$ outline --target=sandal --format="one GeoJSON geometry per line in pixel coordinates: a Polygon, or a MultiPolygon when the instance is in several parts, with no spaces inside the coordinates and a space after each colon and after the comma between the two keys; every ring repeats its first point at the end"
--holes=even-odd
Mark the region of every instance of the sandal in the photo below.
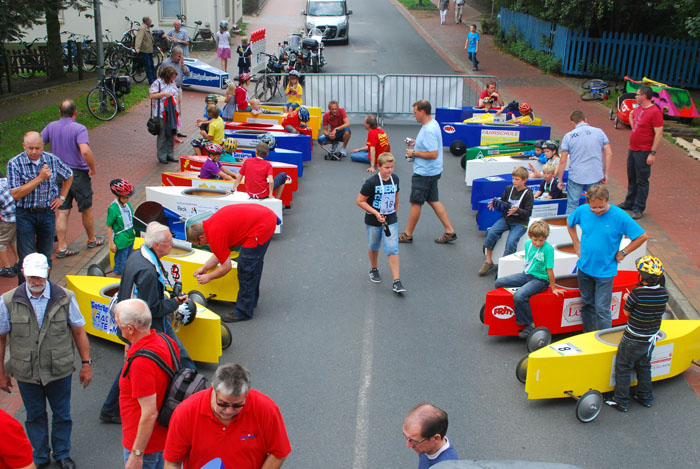
{"type": "Polygon", "coordinates": [[[105,244],[105,242],[104,238],[100,237],[96,237],[94,241],[88,241],[87,246],[89,248],[93,248],[101,246],[105,244]]]}
{"type": "Polygon", "coordinates": [[[81,251],[69,249],[67,247],[67,249],[60,251],[56,251],[56,257],[59,258],[63,258],[75,255],[79,253],[81,251]]]}
{"type": "Polygon", "coordinates": [[[440,244],[444,244],[448,243],[457,239],[457,237],[456,232],[450,233],[445,232],[443,235],[436,239],[435,240],[436,243],[440,244]]]}
{"type": "Polygon", "coordinates": [[[399,243],[412,243],[413,241],[413,236],[408,235],[404,232],[401,232],[399,236],[399,243]]]}

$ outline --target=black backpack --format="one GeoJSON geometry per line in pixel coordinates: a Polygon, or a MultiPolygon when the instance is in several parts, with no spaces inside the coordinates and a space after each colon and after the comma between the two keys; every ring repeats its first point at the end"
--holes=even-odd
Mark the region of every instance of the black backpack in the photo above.
{"type": "Polygon", "coordinates": [[[122,375],[125,378],[134,359],[139,356],[148,358],[152,360],[170,376],[170,381],[157,418],[158,423],[167,428],[171,417],[176,407],[189,396],[201,390],[208,388],[208,380],[201,374],[194,370],[182,367],[171,342],[164,333],[156,332],[166,343],[170,351],[172,360],[175,365],[174,371],[161,357],[151,350],[145,349],[141,349],[135,352],[133,356],[128,359],[127,365],[122,375]]]}

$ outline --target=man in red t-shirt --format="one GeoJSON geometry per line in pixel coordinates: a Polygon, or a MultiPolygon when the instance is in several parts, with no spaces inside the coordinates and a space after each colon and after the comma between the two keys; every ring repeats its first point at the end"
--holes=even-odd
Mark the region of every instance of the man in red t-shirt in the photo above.
{"type": "Polygon", "coordinates": [[[375,169],[377,157],[383,153],[391,151],[389,140],[387,135],[378,125],[376,115],[370,114],[365,117],[364,123],[365,127],[368,131],[366,146],[350,151],[352,161],[361,162],[369,162],[370,165],[367,171],[373,173],[377,170],[375,169]]]}
{"type": "Polygon", "coordinates": [[[250,372],[242,365],[229,363],[219,366],[214,375],[211,388],[196,393],[185,400],[175,410],[171,419],[164,453],[166,469],[190,469],[198,469],[214,459],[221,458],[222,467],[238,469],[280,468],[291,451],[291,447],[279,408],[268,396],[251,388],[250,372]]]}
{"type": "Polygon", "coordinates": [[[492,101],[492,108],[503,107],[504,103],[500,95],[496,90],[497,88],[497,84],[495,81],[487,82],[487,88],[481,92],[479,98],[478,102],[477,107],[482,108],[484,107],[484,100],[490,97],[495,99],[495,101],[492,101]]]}
{"type": "Polygon", "coordinates": [[[654,163],[657,150],[661,142],[663,134],[663,112],[652,102],[653,92],[649,86],[641,86],[636,93],[638,107],[630,112],[630,120],[632,127],[627,163],[628,188],[625,201],[618,207],[633,211],[632,218],[637,219],[642,218],[649,192],[649,180],[651,173],[651,167],[654,163]]]}
{"type": "Polygon", "coordinates": [[[262,274],[264,257],[277,224],[281,223],[273,211],[260,204],[236,204],[223,207],[201,223],[194,223],[187,230],[187,241],[199,246],[208,245],[213,255],[201,268],[196,270],[194,274],[200,284],[205,284],[212,280],[225,276],[232,268],[230,253],[232,249],[241,246],[237,260],[238,294],[234,313],[223,312],[221,316],[224,322],[236,322],[252,319],[259,296],[259,286],[262,274]]]}
{"type": "Polygon", "coordinates": [[[280,199],[283,192],[287,176],[285,172],[280,172],[277,176],[273,177],[273,169],[271,164],[265,160],[269,153],[269,148],[267,144],[263,142],[259,142],[256,147],[256,157],[245,159],[242,167],[239,172],[239,177],[245,176],[245,190],[251,198],[258,199],[264,199],[270,197],[280,199]]]}
{"type": "Polygon", "coordinates": [[[21,424],[15,419],[4,411],[0,409],[0,428],[2,428],[2,438],[0,438],[0,469],[27,469],[35,467],[33,461],[32,448],[30,443],[21,424]]]}
{"type": "Polygon", "coordinates": [[[337,100],[331,100],[328,105],[329,111],[323,115],[322,122],[322,129],[323,135],[319,136],[318,142],[321,146],[331,141],[334,151],[338,143],[342,143],[341,155],[347,156],[347,145],[351,137],[350,122],[344,108],[340,108],[337,100]]]}
{"type": "Polygon", "coordinates": [[[141,299],[128,299],[118,303],[115,309],[115,322],[126,341],[131,344],[127,352],[127,359],[119,379],[120,396],[119,400],[122,426],[122,443],[124,450],[125,469],[139,469],[143,467],[158,467],[163,464],[163,451],[168,430],[157,422],[156,418],[160,409],[170,381],[169,375],[152,360],[146,357],[132,358],[137,351],[142,349],[151,350],[163,359],[169,366],[175,368],[169,348],[165,341],[168,340],[179,358],[179,349],[173,340],[164,335],[159,335],[154,329],[150,329],[152,316],[147,304],[141,299]]]}

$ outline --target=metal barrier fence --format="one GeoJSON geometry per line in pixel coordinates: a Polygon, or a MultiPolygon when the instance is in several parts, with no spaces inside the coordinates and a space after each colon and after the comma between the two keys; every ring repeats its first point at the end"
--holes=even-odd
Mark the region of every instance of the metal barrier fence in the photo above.
{"type": "MultiPolygon", "coordinates": [[[[480,93],[489,81],[498,81],[495,76],[453,75],[407,75],[391,74],[387,75],[365,74],[322,74],[304,74],[304,87],[303,102],[309,106],[316,106],[326,110],[329,101],[336,100],[348,115],[363,115],[374,112],[381,121],[385,118],[410,118],[413,114],[412,104],[420,99],[427,99],[434,109],[438,107],[458,107],[476,105],[480,93]]],[[[271,101],[284,101],[283,74],[266,74],[274,79],[279,79],[278,91],[272,96],[264,96],[271,101]]],[[[259,74],[254,78],[258,83],[250,85],[254,87],[264,81],[263,75],[259,74]]]]}

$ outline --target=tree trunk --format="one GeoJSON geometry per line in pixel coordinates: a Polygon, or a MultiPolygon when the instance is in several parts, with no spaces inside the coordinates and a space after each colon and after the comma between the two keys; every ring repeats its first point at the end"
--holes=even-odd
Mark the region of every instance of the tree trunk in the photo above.
{"type": "Polygon", "coordinates": [[[65,72],[63,66],[62,50],[59,18],[60,4],[60,0],[48,0],[45,13],[47,36],[47,74],[49,80],[57,80],[65,76],[65,72]]]}

